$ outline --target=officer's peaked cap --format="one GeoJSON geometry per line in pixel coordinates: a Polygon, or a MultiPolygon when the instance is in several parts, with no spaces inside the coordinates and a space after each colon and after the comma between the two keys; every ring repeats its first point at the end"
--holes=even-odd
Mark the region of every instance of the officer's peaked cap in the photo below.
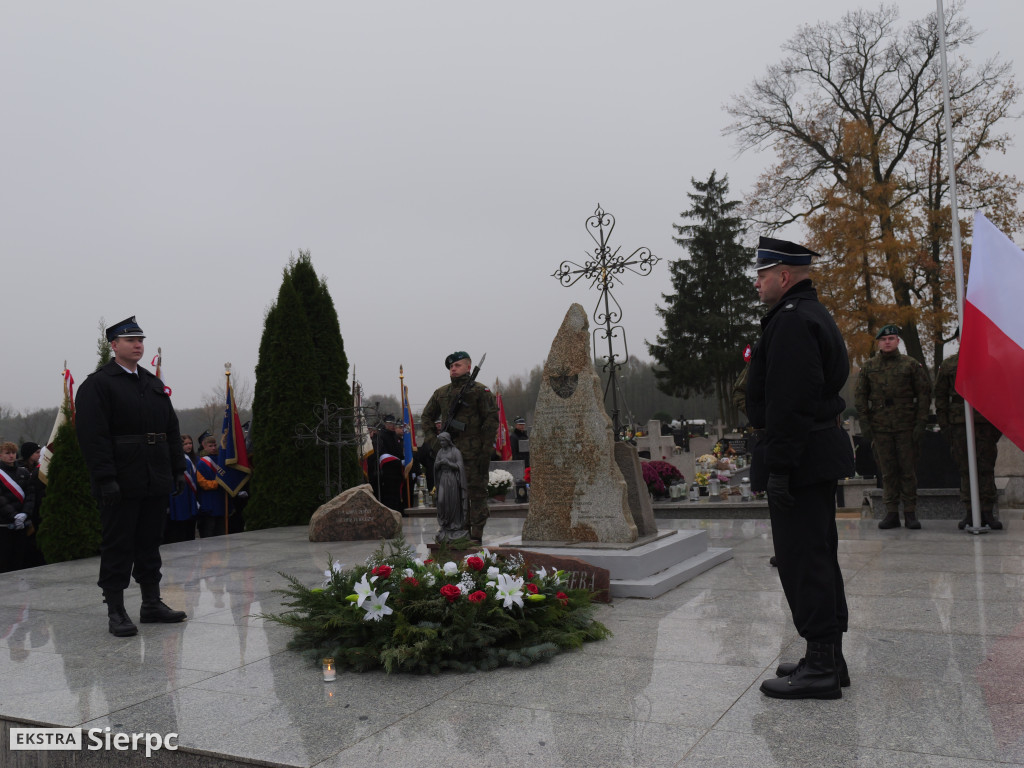
{"type": "Polygon", "coordinates": [[[135,316],[131,316],[107,328],[105,332],[107,341],[111,342],[118,338],[125,337],[138,337],[145,338],[145,334],[136,321],[135,316]]]}
{"type": "Polygon", "coordinates": [[[793,266],[806,266],[811,264],[812,257],[820,257],[820,255],[804,246],[788,241],[761,236],[759,240],[755,269],[760,270],[782,264],[793,266]]]}
{"type": "Polygon", "coordinates": [[[516,417],[514,420],[513,424],[516,425],[521,424],[525,426],[526,422],[525,418],[521,417],[516,417]]]}
{"type": "Polygon", "coordinates": [[[470,355],[464,351],[457,351],[448,355],[445,359],[445,368],[449,369],[454,362],[465,359],[470,359],[470,355]]]}

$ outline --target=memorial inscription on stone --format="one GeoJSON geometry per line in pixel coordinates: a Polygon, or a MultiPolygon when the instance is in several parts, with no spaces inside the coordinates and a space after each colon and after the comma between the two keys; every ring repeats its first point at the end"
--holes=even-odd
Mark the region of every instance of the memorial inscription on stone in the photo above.
{"type": "Polygon", "coordinates": [[[592,593],[592,599],[601,602],[610,602],[610,573],[608,569],[592,565],[579,558],[541,553],[519,548],[501,547],[491,549],[492,553],[508,557],[521,554],[529,570],[535,571],[543,567],[549,572],[562,571],[562,590],[583,589],[592,593]]]}
{"type": "Polygon", "coordinates": [[[382,504],[375,498],[370,484],[364,484],[345,491],[323,505],[314,512],[309,524],[309,540],[314,542],[368,540],[392,538],[402,530],[401,515],[382,504]]]}
{"type": "Polygon", "coordinates": [[[589,322],[582,305],[572,304],[554,340],[546,361],[531,434],[531,471],[530,510],[523,527],[523,542],[588,542],[629,543],[637,540],[638,531],[628,504],[627,487],[615,458],[613,427],[604,407],[601,383],[591,364],[589,322]]]}

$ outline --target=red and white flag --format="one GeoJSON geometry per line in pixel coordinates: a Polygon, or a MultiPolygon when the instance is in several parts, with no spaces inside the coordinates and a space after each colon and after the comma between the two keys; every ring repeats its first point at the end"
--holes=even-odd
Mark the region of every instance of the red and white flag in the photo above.
{"type": "Polygon", "coordinates": [[[975,212],[971,261],[965,298],[958,367],[955,388],[970,404],[1020,448],[1024,449],[1024,400],[1020,396],[1021,383],[1024,379],[1024,314],[1021,310],[1021,298],[1024,293],[1024,252],[981,213],[975,212]]]}
{"type": "Polygon", "coordinates": [[[47,475],[50,462],[53,456],[54,443],[59,429],[66,422],[64,403],[67,405],[74,423],[74,381],[69,369],[65,368],[62,375],[64,380],[62,405],[58,409],[54,425],[47,443],[41,450],[38,476],[44,484],[48,483],[47,475]]]}

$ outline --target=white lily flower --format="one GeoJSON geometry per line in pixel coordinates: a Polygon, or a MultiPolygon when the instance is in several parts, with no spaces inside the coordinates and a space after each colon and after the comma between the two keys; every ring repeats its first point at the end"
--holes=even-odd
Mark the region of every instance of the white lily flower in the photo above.
{"type": "Polygon", "coordinates": [[[363,620],[370,621],[380,621],[383,616],[393,613],[393,609],[385,604],[390,592],[386,592],[379,596],[374,593],[371,594],[367,604],[363,606],[366,613],[363,620]]]}
{"type": "Polygon", "coordinates": [[[509,609],[513,604],[517,604],[521,607],[523,607],[522,589],[525,581],[519,577],[513,577],[506,574],[499,574],[497,581],[497,591],[495,595],[495,599],[503,600],[503,607],[509,609]]]}
{"type": "Polygon", "coordinates": [[[485,547],[481,551],[478,556],[486,562],[495,562],[497,558],[491,553],[489,549],[485,547]]]}
{"type": "Polygon", "coordinates": [[[332,565],[332,570],[336,573],[341,573],[344,568],[344,564],[339,560],[335,560],[332,565]]]}
{"type": "Polygon", "coordinates": [[[542,566],[539,570],[534,573],[538,579],[543,579],[547,577],[547,573],[546,568],[542,566]]]}
{"type": "Polygon", "coordinates": [[[374,594],[371,584],[377,580],[377,576],[372,576],[367,582],[367,575],[364,573],[360,582],[354,585],[355,592],[358,597],[357,604],[360,607],[370,596],[374,594]]]}
{"type": "Polygon", "coordinates": [[[444,564],[443,570],[446,575],[455,575],[458,571],[458,566],[456,563],[449,561],[444,564]]]}

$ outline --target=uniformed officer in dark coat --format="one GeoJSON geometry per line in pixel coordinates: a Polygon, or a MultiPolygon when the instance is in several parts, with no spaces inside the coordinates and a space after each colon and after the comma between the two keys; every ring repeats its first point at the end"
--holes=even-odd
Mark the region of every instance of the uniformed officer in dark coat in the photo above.
{"type": "Polygon", "coordinates": [[[761,691],[775,698],[841,698],[841,685],[849,685],[849,676],[841,647],[842,634],[847,631],[848,613],[843,581],[837,557],[838,536],[835,520],[837,480],[854,474],[853,455],[849,438],[838,421],[846,404],[839,394],[850,373],[846,346],[833,318],[819,301],[809,276],[813,251],[791,242],[761,237],[757,255],[757,288],[762,302],[771,308],[761,320],[762,335],[753,350],[748,372],[747,413],[753,428],[765,430],[753,451],[752,486],[767,488],[776,560],[781,582],[799,634],[808,642],[805,657],[798,662],[780,665],[776,678],[762,682],[761,691]]]}
{"type": "Polygon", "coordinates": [[[453,442],[462,455],[466,473],[469,501],[470,539],[482,543],[483,530],[489,515],[487,500],[487,485],[490,459],[493,452],[498,425],[498,413],[496,397],[487,387],[476,381],[470,383],[472,362],[467,352],[457,351],[447,356],[444,362],[452,381],[434,391],[423,411],[424,430],[436,456],[438,430],[434,422],[446,423],[453,404],[460,392],[464,392],[461,403],[454,413],[448,430],[453,442]]]}
{"type": "Polygon", "coordinates": [[[87,378],[76,396],[76,424],[78,438],[90,473],[93,490],[101,505],[102,536],[99,586],[107,603],[110,633],[120,637],[135,635],[138,631],[125,610],[124,591],[133,575],[142,590],[141,622],[181,622],[187,614],[170,609],[160,599],[161,561],[159,550],[167,508],[167,495],[184,491],[185,462],[177,417],[161,381],[138,364],[144,353],[144,334],[133,315],[105,330],[114,358],[87,378]]]}
{"type": "Polygon", "coordinates": [[[529,450],[521,450],[521,441],[526,443],[527,447],[529,436],[526,427],[526,420],[522,417],[515,417],[513,424],[513,430],[510,435],[510,442],[512,454],[512,460],[516,461],[520,460],[525,462],[525,466],[530,466],[529,450]]]}

